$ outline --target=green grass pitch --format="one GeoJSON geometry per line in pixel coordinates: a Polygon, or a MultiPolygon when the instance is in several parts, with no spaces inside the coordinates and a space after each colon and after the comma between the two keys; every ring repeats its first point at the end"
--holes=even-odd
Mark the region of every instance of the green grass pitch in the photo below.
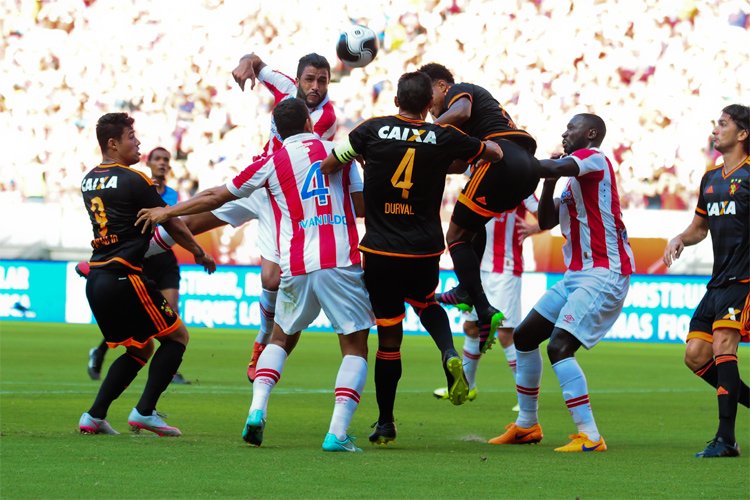
{"type": "MultiPolygon", "coordinates": [[[[189,386],[170,386],[158,406],[185,435],[179,439],[129,434],[126,419],[146,381],[144,371],[112,407],[107,418],[121,436],[82,436],[77,431],[78,417],[89,407],[99,386],[86,375],[87,350],[101,340],[96,327],[5,322],[0,323],[0,498],[192,498],[211,497],[264,498],[750,498],[750,410],[739,407],[737,433],[744,455],[736,459],[699,460],[692,457],[714,434],[718,420],[714,392],[683,366],[681,345],[604,343],[577,356],[587,375],[595,417],[609,447],[608,453],[560,454],[551,451],[575,431],[549,363],[545,361],[539,411],[545,436],[540,445],[494,446],[485,443],[514,419],[515,387],[501,351],[497,347],[484,358],[479,370],[477,401],[458,407],[431,397],[432,389],[445,384],[438,352],[428,337],[405,337],[402,353],[404,371],[396,404],[398,440],[389,447],[372,447],[366,439],[377,416],[372,373],[377,336],[370,338],[370,371],[362,402],[349,429],[365,452],[360,454],[326,454],[320,449],[334,403],[332,391],[340,357],[334,334],[306,333],[302,338],[271,398],[263,447],[251,449],[240,437],[252,391],[244,373],[254,331],[193,329],[181,372],[195,383],[189,386]]],[[[741,348],[740,365],[743,380],[750,381],[750,348],[741,348]]],[[[105,369],[119,352],[109,352],[105,369]]]]}

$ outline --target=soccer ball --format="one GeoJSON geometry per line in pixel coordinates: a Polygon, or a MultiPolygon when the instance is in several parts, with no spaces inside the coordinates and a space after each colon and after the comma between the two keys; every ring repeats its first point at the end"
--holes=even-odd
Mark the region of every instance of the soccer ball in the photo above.
{"type": "Polygon", "coordinates": [[[341,33],[336,48],[337,55],[344,64],[351,67],[363,67],[370,63],[376,56],[378,49],[378,43],[377,36],[374,31],[367,27],[362,25],[352,25],[341,33]]]}

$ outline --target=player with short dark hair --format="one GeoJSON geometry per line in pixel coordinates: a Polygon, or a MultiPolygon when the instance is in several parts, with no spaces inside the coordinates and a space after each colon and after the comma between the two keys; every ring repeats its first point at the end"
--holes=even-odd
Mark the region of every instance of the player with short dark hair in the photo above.
{"type": "Polygon", "coordinates": [[[306,328],[324,311],[338,336],[342,360],[336,380],[334,411],[322,447],[325,452],[359,452],[347,430],[360,399],[367,375],[367,338],[374,319],[362,278],[355,216],[360,212],[352,194],[361,190],[359,175],[353,164],[335,175],[325,176],[320,171],[321,162],[333,148],[333,144],[316,137],[306,104],[300,99],[292,98],[281,101],[272,112],[284,143],[274,154],[255,161],[226,184],[203,191],[190,200],[170,207],[141,210],[137,223],[148,227],[173,217],[214,209],[221,204],[264,188],[280,211],[279,238],[280,262],[282,273],[278,299],[278,311],[271,340],[259,357],[253,388],[253,397],[242,434],[243,440],[258,447],[262,442],[270,393],[280,378],[288,356],[296,346],[302,329],[306,328]]]}
{"type": "Polygon", "coordinates": [[[452,73],[443,65],[436,63],[428,63],[419,68],[431,77],[433,92],[433,103],[430,111],[436,123],[454,125],[469,135],[484,140],[494,141],[502,147],[504,157],[499,161],[479,163],[474,167],[470,178],[458,198],[446,236],[449,249],[460,285],[453,293],[466,297],[461,302],[476,309],[478,320],[481,353],[490,348],[495,338],[494,334],[503,319],[503,314],[490,304],[483,290],[480,271],[480,255],[483,249],[478,249],[471,244],[476,234],[482,233],[487,222],[492,218],[516,207],[536,190],[541,174],[539,164],[534,156],[536,141],[526,132],[517,128],[510,116],[486,89],[470,83],[455,83],[452,73]]]}
{"type": "MultiPolygon", "coordinates": [[[[180,273],[178,261],[172,250],[143,259],[143,272],[150,279],[154,281],[175,312],[179,313],[179,291],[180,273]]],[[[172,205],[178,202],[178,192],[167,185],[166,178],[171,169],[170,162],[170,153],[163,147],[157,146],[148,153],[146,162],[151,172],[151,178],[158,192],[167,204],[172,205]]],[[[89,352],[87,370],[89,377],[93,380],[99,380],[105,356],[109,348],[105,339],[98,346],[91,348],[89,352]]],[[[90,269],[88,262],[84,261],[78,263],[75,268],[77,273],[86,279],[90,269]]],[[[181,373],[177,372],[173,375],[172,383],[179,384],[191,384],[181,373]]]]}
{"type": "MultiPolygon", "coordinates": [[[[271,334],[274,320],[276,298],[280,281],[279,253],[276,234],[277,221],[265,190],[257,190],[250,196],[231,201],[212,211],[186,216],[185,221],[189,229],[196,235],[227,224],[238,227],[253,219],[259,220],[257,241],[261,256],[261,279],[262,289],[259,302],[261,312],[259,331],[254,343],[250,360],[247,367],[247,377],[251,383],[254,379],[257,361],[271,334]]],[[[258,80],[273,94],[275,106],[284,100],[297,97],[306,103],[313,123],[314,133],[325,140],[331,140],[337,128],[335,109],[328,96],[328,85],[330,81],[330,66],[326,58],[316,53],[310,53],[300,58],[297,69],[296,80],[271,68],[254,52],[242,57],[232,73],[234,79],[243,91],[248,80],[252,90],[258,80]]],[[[271,154],[282,146],[282,139],[272,118],[270,136],[260,155],[254,156],[253,161],[271,154]]],[[[168,249],[175,243],[158,228],[154,236],[154,241],[148,255],[168,249]]]]}
{"type": "Polygon", "coordinates": [[[363,254],[365,281],[378,325],[378,350],[376,355],[375,378],[379,415],[375,431],[370,437],[371,442],[384,444],[396,438],[393,410],[397,387],[401,374],[400,348],[403,336],[402,321],[405,315],[404,301],[411,305],[440,350],[451,402],[457,406],[466,400],[468,389],[460,358],[455,350],[447,315],[435,300],[434,294],[439,278],[439,259],[445,248],[439,213],[446,176],[454,160],[459,160],[458,173],[466,169],[466,163],[479,159],[493,161],[502,157],[502,150],[495,144],[470,137],[454,127],[428,123],[424,121],[432,100],[431,81],[423,72],[404,73],[399,79],[395,104],[400,109],[397,115],[367,119],[351,131],[346,142],[339,144],[320,167],[324,173],[336,172],[347,162],[360,155],[364,158],[365,233],[359,247],[363,254]]]}
{"type": "Polygon", "coordinates": [[[704,450],[695,455],[701,458],[728,457],[739,456],[740,452],[735,435],[735,425],[738,402],[748,406],[750,390],[740,378],[737,362],[737,352],[739,341],[750,337],[750,107],[739,104],[732,104],[724,108],[713,131],[713,145],[722,155],[722,163],[704,174],[700,184],[697,206],[693,220],[687,228],[668,243],[664,253],[664,262],[668,267],[679,257],[685,247],[699,243],[710,233],[713,247],[714,263],[706,293],[693,314],[687,338],[685,362],[695,373],[717,389],[719,425],[715,436],[704,450]]]}
{"type": "MultiPolygon", "coordinates": [[[[84,176],[81,187],[85,207],[89,213],[94,235],[90,271],[86,284],[86,295],[97,323],[110,347],[125,346],[127,351],[113,362],[90,409],[81,416],[79,427],[83,434],[116,434],[105,418],[110,405],[130,384],[154,352],[153,338],[161,343],[152,360],[148,377],[142,396],[127,419],[133,429],[145,429],[163,436],[180,436],[180,430],[166,424],[156,410],[157,401],[179,368],[189,338],[187,330],[177,314],[152,282],[144,278],[142,270],[143,257],[149,244],[150,235],[144,235],[135,226],[137,211],[142,208],[166,205],[148,177],[129,167],[139,162],[139,144],[133,126],[134,120],[125,113],[110,113],[102,116],[97,123],[96,132],[102,151],[102,163],[84,176]]],[[[173,221],[165,226],[180,244],[194,255],[197,262],[210,272],[215,271],[215,264],[195,240],[182,221],[173,221]]]]}
{"type": "Polygon", "coordinates": [[[606,130],[601,119],[591,113],[576,114],[568,123],[562,135],[565,157],[540,161],[541,169],[552,178],[545,180],[538,207],[539,228],[550,229],[559,223],[565,240],[563,254],[567,270],[562,279],[547,291],[513,333],[517,356],[516,387],[520,412],[516,421],[507,425],[505,433],[490,440],[490,444],[523,444],[540,442],[543,436],[538,417],[538,400],[542,369],[541,343],[549,339],[547,354],[560,385],[564,399],[578,431],[566,445],[554,449],[558,452],[606,452],[607,446],[596,425],[590,403],[586,377],[574,355],[581,346],[591,349],[604,337],[620,315],[635,265],[622,217],[615,173],[612,164],[600,149],[606,130]],[[553,199],[555,183],[560,176],[570,177],[561,197],[553,199]]]}

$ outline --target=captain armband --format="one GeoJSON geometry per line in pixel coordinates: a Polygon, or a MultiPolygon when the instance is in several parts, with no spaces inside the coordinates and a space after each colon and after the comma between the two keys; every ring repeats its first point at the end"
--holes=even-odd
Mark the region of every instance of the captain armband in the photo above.
{"type": "Polygon", "coordinates": [[[333,149],[333,154],[338,161],[343,164],[348,162],[354,159],[359,153],[355,152],[348,138],[344,143],[339,144],[333,149]]]}

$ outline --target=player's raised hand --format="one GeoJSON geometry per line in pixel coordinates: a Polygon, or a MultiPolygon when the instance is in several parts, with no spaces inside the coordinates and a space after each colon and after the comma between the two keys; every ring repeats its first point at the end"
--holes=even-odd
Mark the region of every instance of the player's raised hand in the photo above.
{"type": "Polygon", "coordinates": [[[134,225],[137,226],[143,224],[141,231],[143,235],[147,232],[153,232],[157,225],[169,219],[167,212],[167,207],[156,207],[146,209],[146,208],[139,210],[136,221],[134,225]]]}
{"type": "Polygon", "coordinates": [[[212,256],[204,252],[198,255],[194,255],[195,260],[196,264],[201,265],[208,274],[212,274],[216,269],[216,265],[215,261],[212,256]]]}
{"type": "Polygon", "coordinates": [[[680,237],[678,236],[669,241],[669,242],[665,249],[663,257],[663,262],[668,268],[671,267],[672,263],[679,258],[681,254],[684,249],[684,243],[680,237]]]}
{"type": "Polygon", "coordinates": [[[232,75],[235,81],[244,92],[245,82],[249,79],[251,82],[250,88],[253,90],[256,82],[256,75],[254,67],[254,61],[252,55],[246,56],[240,59],[238,66],[232,71],[232,75]]]}

